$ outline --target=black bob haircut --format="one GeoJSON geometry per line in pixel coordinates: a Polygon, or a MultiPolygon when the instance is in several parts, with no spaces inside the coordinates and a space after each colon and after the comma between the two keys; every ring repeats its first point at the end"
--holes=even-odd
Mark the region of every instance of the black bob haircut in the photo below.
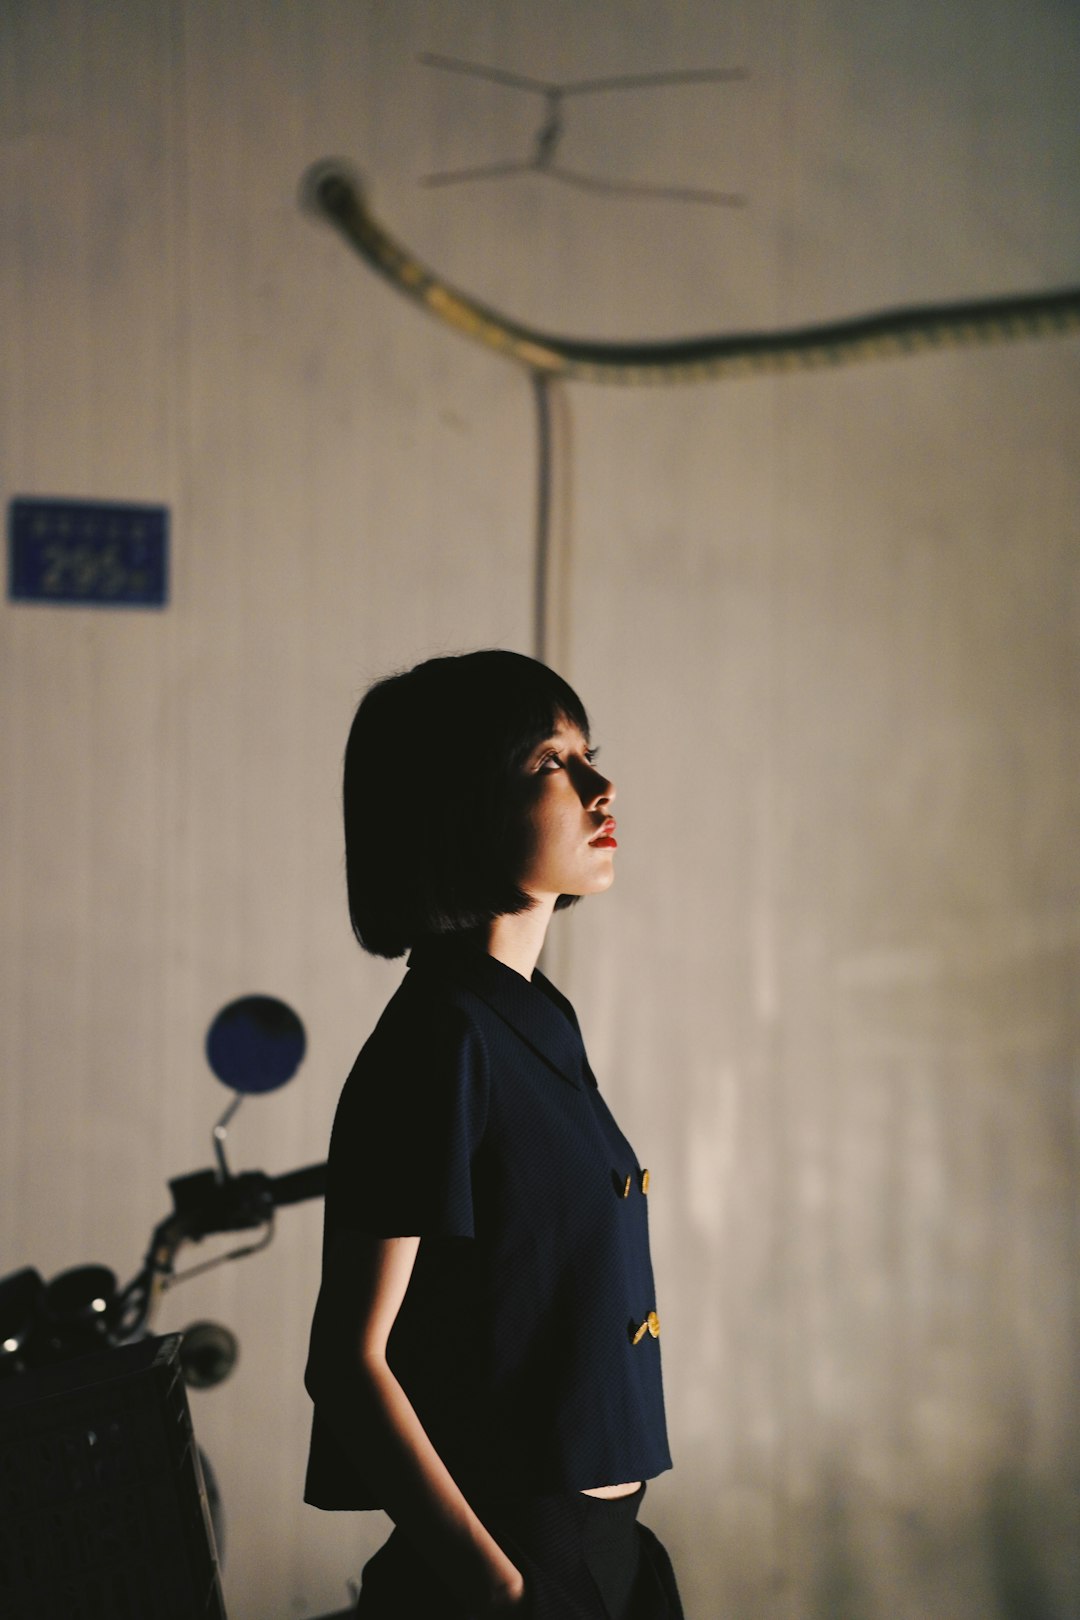
{"type": "MultiPolygon", "coordinates": [[[[580,699],[563,679],[537,660],[505,650],[485,650],[433,659],[373,684],[356,710],[345,753],[343,795],[347,892],[352,929],[365,951],[394,959],[424,936],[474,929],[501,915],[525,911],[533,901],[518,885],[529,852],[527,824],[528,783],[521,773],[530,754],[564,719],[589,737],[589,720],[580,699]]],[[[556,908],[568,906],[576,897],[560,895],[556,908]]]]}

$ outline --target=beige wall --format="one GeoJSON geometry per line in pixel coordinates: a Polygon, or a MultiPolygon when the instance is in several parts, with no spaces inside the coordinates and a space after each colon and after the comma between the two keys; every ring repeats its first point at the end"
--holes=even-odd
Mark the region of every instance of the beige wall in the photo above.
{"type": "MultiPolygon", "coordinates": [[[[295,205],[301,171],[328,152],[354,160],[390,228],[458,284],[536,324],[587,335],[643,336],[788,324],[897,304],[1047,287],[1080,280],[1079,13],[1057,3],[734,4],[414,3],[8,0],[0,8],[0,492],[162,501],[174,515],[173,601],[161,615],[0,605],[0,1270],[101,1260],[130,1275],[172,1175],[205,1162],[221,1094],[200,1054],[204,1026],[221,1002],[256,987],[293,1001],[310,1029],[310,1056],[290,1091],[246,1105],[233,1133],[236,1162],[278,1170],[321,1156],[340,1080],[400,969],[360,959],[344,922],[337,809],[339,759],[351,706],[370,677],[442,649],[530,644],[534,443],[526,378],[413,311],[295,205]],[[537,179],[424,191],[419,175],[527,151],[540,103],[417,63],[428,49],[557,80],[692,66],[745,65],[748,83],[574,101],[565,159],[631,179],[745,191],[741,212],[582,195],[537,179]]],[[[652,1206],[675,1471],[650,1490],[648,1517],[673,1548],[692,1620],[1011,1619],[1075,1614],[1078,938],[1077,646],[1080,375],[1075,337],[776,380],[653,390],[571,388],[570,610],[554,628],[620,787],[620,883],[560,923],[552,963],[580,1010],[600,1080],[655,1179],[652,1206]]],[[[332,1606],[384,1528],[299,1506],[308,1410],[299,1382],[317,1265],[318,1209],[286,1213],[271,1251],[173,1294],[159,1326],[219,1315],[243,1341],[234,1381],[192,1403],[227,1499],[232,1620],[306,1616],[332,1606]]]]}

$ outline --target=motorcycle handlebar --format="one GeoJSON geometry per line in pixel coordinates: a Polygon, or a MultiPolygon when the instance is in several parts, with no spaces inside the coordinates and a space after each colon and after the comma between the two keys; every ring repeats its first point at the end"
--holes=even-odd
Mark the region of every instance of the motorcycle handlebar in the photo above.
{"type": "Polygon", "coordinates": [[[269,1178],[270,1191],[275,1207],[279,1207],[323,1196],[325,1192],[327,1165],[324,1161],[269,1178]]]}
{"type": "Polygon", "coordinates": [[[197,1239],[217,1232],[239,1231],[263,1224],[277,1207],[296,1203],[322,1195],[325,1189],[326,1166],[323,1162],[271,1177],[262,1171],[246,1171],[222,1179],[212,1170],[202,1170],[170,1181],[176,1215],[182,1220],[184,1236],[197,1239]]]}
{"type": "Polygon", "coordinates": [[[175,1211],[155,1228],[143,1268],[122,1293],[120,1320],[124,1337],[143,1331],[152,1316],[159,1293],[176,1282],[228,1260],[253,1252],[269,1241],[275,1208],[324,1195],[327,1165],[321,1162],[272,1177],[258,1170],[222,1178],[210,1168],[179,1177],[169,1183],[175,1211]],[[266,1240],[204,1262],[177,1276],[173,1269],[176,1253],[185,1242],[198,1242],[209,1235],[248,1230],[259,1227],[266,1228],[266,1240]]]}

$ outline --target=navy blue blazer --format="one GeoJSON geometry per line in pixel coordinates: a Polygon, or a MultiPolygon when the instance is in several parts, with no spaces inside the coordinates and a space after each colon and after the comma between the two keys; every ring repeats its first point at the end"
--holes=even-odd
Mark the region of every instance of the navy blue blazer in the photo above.
{"type": "MultiPolygon", "coordinates": [[[[411,952],[408,972],[355,1063],[338,1103],[329,1152],[325,1230],[422,1238],[409,1288],[388,1342],[388,1360],[440,1455],[467,1496],[569,1492],[654,1476],[670,1467],[662,1392],[659,1329],[648,1236],[648,1175],[599,1094],[572,1006],[538,970],[530,982],[460,936],[426,940],[411,952]]],[[[316,1402],[305,1500],[325,1508],[380,1508],[379,1484],[352,1463],[335,1441],[333,1413],[316,1402]]],[[[313,1332],[309,1375],[324,1352],[313,1332]]]]}

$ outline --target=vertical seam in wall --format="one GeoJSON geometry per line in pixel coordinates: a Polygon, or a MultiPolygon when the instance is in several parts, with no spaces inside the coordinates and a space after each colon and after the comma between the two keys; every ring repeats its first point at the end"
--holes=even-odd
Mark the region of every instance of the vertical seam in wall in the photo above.
{"type": "MultiPolygon", "coordinates": [[[[773,1003],[764,1031],[765,1056],[771,1071],[772,1157],[772,1263],[776,1293],[776,1331],[772,1348],[773,1403],[778,1416],[774,1457],[775,1589],[779,1608],[795,1620],[796,1590],[790,1575],[796,1564],[795,1494],[792,1488],[792,1426],[794,1418],[789,1346],[801,1340],[793,1331],[790,1245],[792,1152],[790,1114],[786,1105],[787,1077],[782,986],[785,954],[778,944],[778,869],[784,858],[784,818],[778,773],[785,760],[784,672],[780,650],[785,600],[782,585],[787,507],[788,385],[782,375],[771,380],[773,490],[771,502],[769,580],[768,696],[762,841],[769,890],[764,900],[773,1003]]],[[[780,142],[773,229],[776,248],[773,325],[780,329],[786,324],[790,305],[791,166],[795,161],[792,31],[798,16],[795,0],[776,0],[782,21],[771,36],[776,44],[780,142]]]]}
{"type": "MultiPolygon", "coordinates": [[[[3,611],[7,630],[0,659],[6,714],[0,736],[4,741],[4,759],[19,767],[6,770],[0,788],[0,824],[3,828],[4,868],[10,887],[5,891],[5,961],[17,962],[25,935],[26,888],[23,863],[17,856],[23,845],[24,795],[22,762],[27,744],[27,696],[20,629],[13,606],[5,600],[3,611]]],[[[0,1212],[4,1231],[15,1230],[14,1208],[21,1191],[19,1182],[20,1164],[27,1164],[22,1138],[25,1004],[28,992],[27,976],[11,973],[11,1017],[5,1018],[0,1049],[0,1072],[4,1077],[0,1110],[0,1212]]],[[[5,441],[8,486],[13,467],[22,480],[24,463],[23,412],[15,403],[27,400],[24,345],[24,255],[16,250],[22,230],[8,232],[4,244],[3,286],[10,287],[9,317],[4,330],[4,407],[0,422],[5,441]]],[[[16,15],[13,7],[0,8],[0,95],[7,110],[18,107],[16,15]]],[[[0,140],[0,176],[13,220],[22,218],[26,206],[16,182],[17,163],[14,140],[0,140]]],[[[9,486],[3,493],[8,500],[14,492],[9,486]]]]}
{"type": "MultiPolygon", "coordinates": [[[[573,685],[571,668],[573,585],[572,417],[567,386],[560,380],[532,371],[531,376],[538,430],[543,410],[543,433],[537,432],[537,532],[535,540],[536,588],[544,597],[535,604],[535,656],[552,667],[573,685]]],[[[570,915],[564,916],[555,930],[549,931],[538,965],[551,979],[568,993],[572,986],[574,925],[570,915]]]]}
{"type": "MultiPolygon", "coordinates": [[[[167,663],[161,673],[162,689],[161,739],[163,816],[158,904],[163,936],[160,1049],[163,1055],[162,1085],[166,1095],[173,1095],[169,1071],[178,1029],[185,1026],[179,1010],[183,1002],[182,941],[188,937],[182,897],[188,892],[183,873],[187,857],[186,674],[185,608],[192,592],[189,545],[192,461],[192,333],[190,264],[190,159],[188,104],[188,47],[185,0],[169,0],[165,15],[166,186],[167,269],[174,358],[167,398],[166,454],[171,505],[167,663]]],[[[163,1126],[169,1114],[165,1107],[156,1115],[163,1126]]]]}

